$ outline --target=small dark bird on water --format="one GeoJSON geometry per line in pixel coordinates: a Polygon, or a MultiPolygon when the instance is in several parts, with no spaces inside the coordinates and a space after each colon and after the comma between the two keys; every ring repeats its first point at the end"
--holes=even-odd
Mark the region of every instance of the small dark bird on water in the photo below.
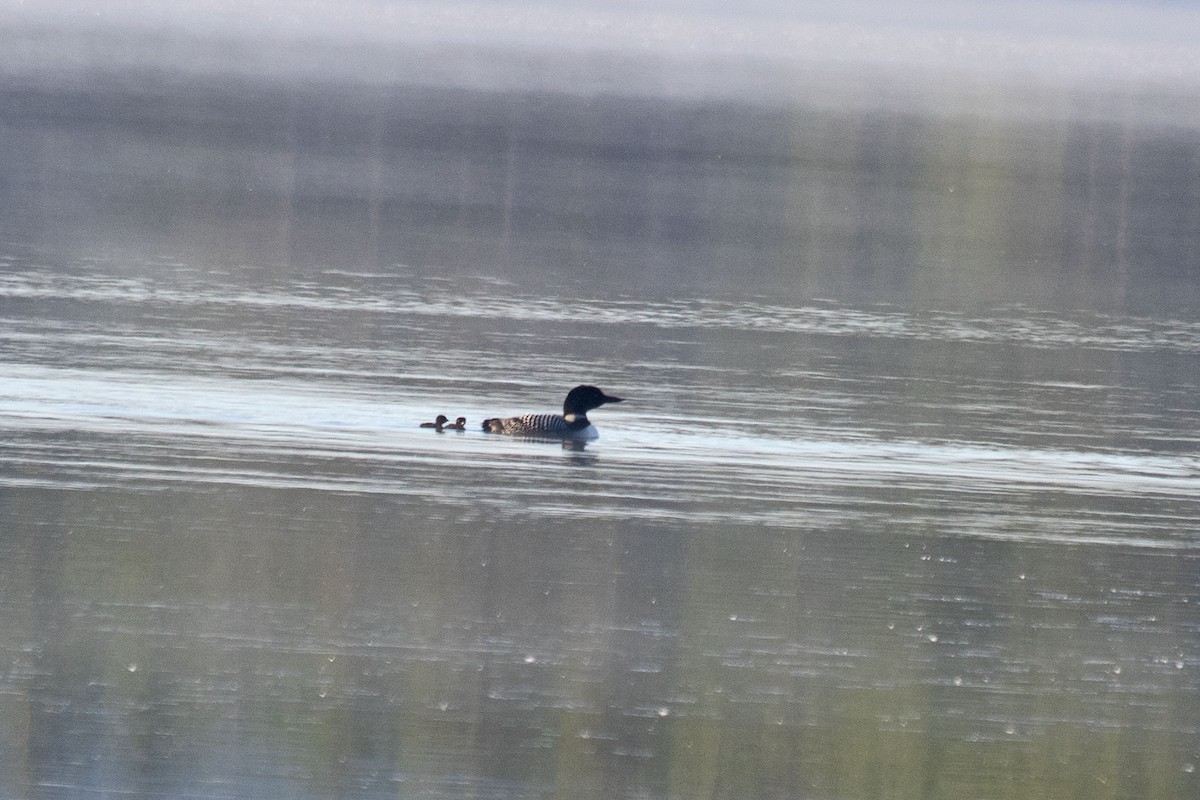
{"type": "Polygon", "coordinates": [[[459,416],[454,423],[448,423],[443,427],[447,430],[456,430],[461,431],[465,430],[467,418],[459,416]]]}
{"type": "Polygon", "coordinates": [[[434,422],[425,422],[420,424],[419,428],[431,428],[441,432],[448,421],[447,417],[439,414],[434,422]]]}

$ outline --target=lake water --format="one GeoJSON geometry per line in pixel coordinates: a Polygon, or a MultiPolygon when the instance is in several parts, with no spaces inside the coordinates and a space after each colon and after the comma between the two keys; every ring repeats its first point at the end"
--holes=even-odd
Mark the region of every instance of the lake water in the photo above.
{"type": "MultiPolygon", "coordinates": [[[[1188,798],[1200,793],[1200,153],[1195,96],[1177,86],[972,79],[950,84],[917,72],[753,68],[823,93],[736,97],[745,64],[709,64],[712,97],[677,88],[696,72],[657,64],[655,91],[574,91],[446,77],[363,81],[187,65],[154,69],[117,47],[112,68],[11,71],[0,87],[0,788],[7,797],[834,798],[1188,798]],[[568,388],[587,381],[628,400],[592,413],[601,437],[580,450],[482,434],[483,416],[557,410],[568,388]],[[466,432],[420,430],[437,413],[469,418],[466,432]]],[[[19,44],[73,41],[52,25],[23,31],[19,44]]],[[[612,65],[570,55],[568,81],[612,65]]],[[[164,42],[142,31],[124,43],[161,56],[164,42]]],[[[509,62],[484,47],[463,64],[509,62]]]]}

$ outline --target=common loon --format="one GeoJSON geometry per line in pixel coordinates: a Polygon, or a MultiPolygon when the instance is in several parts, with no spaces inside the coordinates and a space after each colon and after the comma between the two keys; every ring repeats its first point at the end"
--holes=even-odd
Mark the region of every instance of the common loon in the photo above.
{"type": "Polygon", "coordinates": [[[444,415],[439,414],[434,422],[425,422],[420,424],[419,428],[432,428],[441,431],[448,421],[448,418],[444,415]]]}
{"type": "Polygon", "coordinates": [[[487,432],[518,436],[572,439],[593,439],[599,436],[587,417],[587,412],[607,403],[622,402],[622,398],[607,396],[596,386],[582,385],[571,390],[563,403],[563,415],[547,414],[529,414],[517,417],[485,419],[482,424],[483,430],[487,432]]]}
{"type": "Polygon", "coordinates": [[[459,416],[454,423],[446,423],[443,427],[447,430],[456,430],[461,431],[465,430],[466,418],[459,416]]]}

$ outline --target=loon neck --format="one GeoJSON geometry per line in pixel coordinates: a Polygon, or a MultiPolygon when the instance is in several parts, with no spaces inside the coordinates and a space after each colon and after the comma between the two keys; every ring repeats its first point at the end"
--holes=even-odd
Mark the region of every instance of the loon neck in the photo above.
{"type": "Polygon", "coordinates": [[[571,412],[564,414],[563,418],[570,428],[574,430],[580,430],[589,426],[590,422],[587,417],[585,412],[571,412]]]}

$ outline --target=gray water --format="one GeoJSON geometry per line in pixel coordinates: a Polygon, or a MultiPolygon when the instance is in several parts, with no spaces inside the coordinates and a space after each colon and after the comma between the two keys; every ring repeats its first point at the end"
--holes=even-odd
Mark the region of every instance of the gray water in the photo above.
{"type": "MultiPolygon", "coordinates": [[[[452,79],[236,74],[194,64],[152,70],[128,52],[158,52],[161,40],[136,30],[106,70],[10,71],[0,90],[0,792],[7,797],[1188,798],[1200,788],[1200,233],[1197,127],[1179,86],[976,78],[960,82],[846,66],[814,74],[756,65],[776,82],[820,83],[820,97],[535,88],[452,79]],[[483,416],[557,410],[567,389],[585,381],[629,399],[593,413],[601,437],[581,450],[482,434],[483,416]],[[469,418],[468,431],[439,433],[417,427],[438,413],[469,418]]],[[[745,79],[741,62],[707,64],[714,85],[745,79]]],[[[507,63],[509,56],[481,48],[454,63],[507,63]]],[[[29,51],[64,34],[53,26],[24,34],[29,51]]]]}

